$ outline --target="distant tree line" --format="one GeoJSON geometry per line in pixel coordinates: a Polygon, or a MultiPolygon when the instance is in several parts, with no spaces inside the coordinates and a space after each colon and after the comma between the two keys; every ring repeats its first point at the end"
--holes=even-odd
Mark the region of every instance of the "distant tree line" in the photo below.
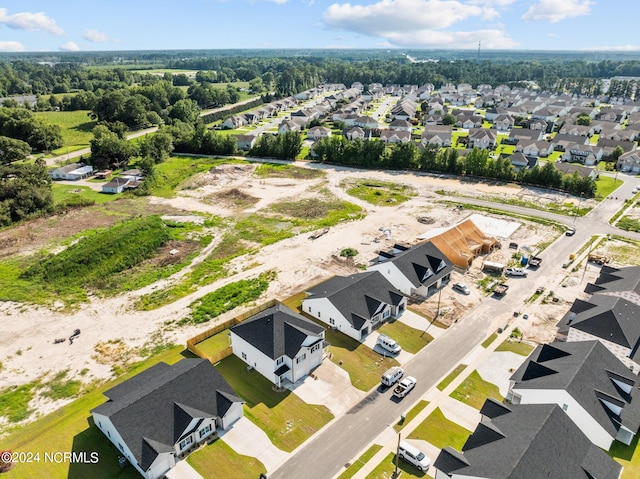
{"type": "Polygon", "coordinates": [[[316,161],[370,168],[396,168],[411,169],[487,178],[502,181],[516,181],[521,183],[563,190],[573,195],[582,194],[586,197],[594,197],[596,189],[594,181],[590,178],[582,178],[576,173],[572,175],[564,174],[555,168],[552,162],[547,162],[542,166],[536,166],[530,169],[522,169],[516,172],[508,158],[490,158],[488,150],[475,148],[463,156],[459,156],[458,150],[451,148],[439,148],[434,145],[428,145],[421,150],[413,141],[386,146],[381,140],[375,139],[364,141],[358,139],[351,141],[339,136],[333,136],[318,141],[314,146],[311,157],[316,161]]]}

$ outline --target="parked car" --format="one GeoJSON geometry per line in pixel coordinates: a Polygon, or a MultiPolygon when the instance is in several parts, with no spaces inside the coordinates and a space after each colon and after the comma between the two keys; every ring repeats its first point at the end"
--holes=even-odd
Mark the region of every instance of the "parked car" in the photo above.
{"type": "Polygon", "coordinates": [[[398,454],[400,458],[411,464],[417,468],[421,471],[427,471],[430,465],[430,460],[424,453],[414,446],[402,440],[399,445],[399,449],[398,454]]]}
{"type": "Polygon", "coordinates": [[[400,353],[402,349],[400,345],[396,341],[389,337],[383,334],[380,334],[377,340],[376,344],[388,352],[392,354],[396,354],[400,353]]]}
{"type": "Polygon", "coordinates": [[[398,385],[394,389],[393,394],[395,397],[402,398],[406,396],[415,386],[417,382],[415,378],[411,376],[407,376],[406,378],[402,379],[398,385]]]}
{"type": "Polygon", "coordinates": [[[458,282],[453,284],[452,288],[457,291],[465,295],[469,295],[470,293],[470,289],[465,285],[461,283],[458,282]]]}
{"type": "Polygon", "coordinates": [[[568,236],[572,236],[576,233],[576,229],[573,227],[567,229],[565,235],[568,236]]]}
{"type": "Polygon", "coordinates": [[[388,370],[382,375],[381,379],[381,383],[386,386],[391,386],[403,377],[404,371],[400,366],[394,366],[388,370]]]}
{"type": "Polygon", "coordinates": [[[526,270],[519,268],[506,268],[505,273],[508,276],[521,276],[526,277],[528,274],[526,270]]]}

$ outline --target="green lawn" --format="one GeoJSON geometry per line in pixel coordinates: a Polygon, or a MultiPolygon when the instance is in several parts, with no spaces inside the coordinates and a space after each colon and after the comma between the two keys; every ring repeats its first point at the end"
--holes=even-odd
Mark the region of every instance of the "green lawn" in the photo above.
{"type": "MultiPolygon", "coordinates": [[[[396,460],[396,456],[394,453],[390,453],[370,474],[366,476],[366,479],[390,479],[395,469],[396,460]]],[[[425,473],[420,471],[409,463],[399,458],[398,463],[398,468],[401,472],[401,477],[414,477],[427,479],[431,479],[431,477],[425,473]]]]}
{"type": "Polygon", "coordinates": [[[468,365],[460,364],[436,386],[438,390],[443,391],[468,365]]]}
{"type": "Polygon", "coordinates": [[[230,478],[239,479],[255,479],[259,477],[261,473],[266,473],[266,469],[260,461],[253,457],[238,454],[222,440],[220,438],[211,444],[189,455],[186,461],[205,479],[226,479],[230,478]]]}
{"type": "Polygon", "coordinates": [[[358,198],[376,206],[393,206],[404,202],[417,195],[417,193],[412,187],[402,184],[366,178],[362,179],[348,180],[341,181],[340,185],[350,195],[358,198]]]}
{"type": "Polygon", "coordinates": [[[596,196],[595,196],[597,200],[603,200],[610,194],[623,184],[623,180],[617,180],[614,182],[615,178],[608,176],[601,175],[596,181],[596,196]]]}
{"type": "Polygon", "coordinates": [[[230,340],[229,331],[230,330],[226,329],[196,344],[199,349],[205,353],[209,354],[214,355],[223,351],[230,346],[230,340]]]}
{"type": "Polygon", "coordinates": [[[60,126],[63,140],[63,146],[53,152],[58,155],[67,153],[67,147],[69,147],[69,152],[82,148],[88,147],[93,136],[92,131],[97,122],[93,120],[88,116],[89,111],[85,110],[77,110],[79,111],[43,112],[35,112],[36,117],[40,118],[47,123],[60,126]]]}
{"type": "Polygon", "coordinates": [[[115,380],[102,384],[66,406],[16,430],[3,439],[1,448],[21,452],[40,453],[42,458],[45,452],[88,452],[97,452],[99,457],[99,465],[89,464],[70,464],[66,461],[60,462],[44,462],[17,465],[12,471],[4,475],[9,479],[28,479],[45,477],[55,479],[81,479],[89,477],[93,479],[139,479],[140,475],[131,465],[123,469],[118,466],[117,458],[120,453],[97,428],[90,419],[89,411],[106,401],[104,391],[161,361],[172,364],[185,357],[194,357],[182,347],[173,347],[153,356],[147,360],[131,367],[128,373],[115,380]]]}
{"type": "Polygon", "coordinates": [[[494,333],[486,339],[485,340],[481,345],[482,347],[486,349],[490,345],[492,344],[494,340],[498,337],[498,333],[494,333]]]}
{"type": "Polygon", "coordinates": [[[331,361],[343,368],[349,374],[352,385],[358,389],[364,391],[368,391],[380,382],[381,375],[391,367],[400,365],[395,359],[381,356],[365,345],[346,335],[338,331],[327,329],[325,332],[325,339],[330,344],[329,350],[331,361]]]}
{"type": "Polygon", "coordinates": [[[414,328],[398,320],[394,320],[386,323],[377,331],[388,336],[397,341],[400,346],[406,351],[412,354],[416,354],[423,348],[433,340],[432,336],[425,332],[414,328]]]}
{"type": "Polygon", "coordinates": [[[254,172],[255,175],[261,178],[287,178],[304,180],[305,179],[316,179],[326,177],[326,173],[322,170],[310,168],[306,168],[285,164],[276,164],[264,163],[257,166],[254,172]]]}
{"type": "Polygon", "coordinates": [[[397,424],[393,426],[395,431],[399,432],[403,429],[405,425],[411,422],[424,408],[428,406],[429,402],[424,400],[420,400],[410,411],[405,414],[405,420],[400,419],[397,424]]]}
{"type": "Polygon", "coordinates": [[[484,381],[475,369],[454,392],[449,396],[479,410],[480,410],[487,398],[494,398],[500,401],[504,399],[500,394],[498,387],[491,383],[484,381]]]}
{"type": "Polygon", "coordinates": [[[300,445],[331,420],[333,416],[325,406],[308,404],[304,402],[296,395],[288,390],[281,392],[273,391],[273,384],[254,370],[248,372],[245,362],[232,355],[217,363],[216,367],[239,396],[246,401],[245,408],[245,416],[261,428],[278,448],[290,452],[300,445]]]}
{"type": "Polygon", "coordinates": [[[506,340],[496,348],[496,352],[511,352],[527,357],[533,351],[534,347],[528,343],[506,340]]]}
{"type": "Polygon", "coordinates": [[[446,418],[440,409],[436,408],[409,436],[409,438],[424,440],[441,449],[450,446],[460,451],[469,436],[471,432],[446,418]]]}
{"type": "Polygon", "coordinates": [[[382,446],[374,444],[366,451],[336,479],[349,479],[355,475],[381,448],[382,450],[382,446]]]}
{"type": "Polygon", "coordinates": [[[638,441],[640,436],[637,434],[629,447],[617,441],[614,442],[609,452],[610,456],[623,466],[623,471],[620,479],[637,479],[640,475],[640,448],[638,448],[638,441]]]}
{"type": "Polygon", "coordinates": [[[91,188],[86,186],[63,184],[54,182],[52,185],[52,189],[54,204],[55,205],[66,202],[70,202],[77,201],[79,197],[85,200],[96,202],[95,204],[107,203],[122,198],[123,195],[107,194],[96,191],[91,188]]]}

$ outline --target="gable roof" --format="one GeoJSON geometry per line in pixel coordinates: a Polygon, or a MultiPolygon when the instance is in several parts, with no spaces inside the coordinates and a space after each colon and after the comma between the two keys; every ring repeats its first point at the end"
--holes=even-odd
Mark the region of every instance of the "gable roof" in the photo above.
{"type": "Polygon", "coordinates": [[[277,304],[231,328],[232,332],[249,343],[273,360],[285,355],[292,359],[296,356],[306,339],[310,336],[315,337],[321,340],[323,336],[324,328],[309,320],[282,304],[277,304]]]}
{"type": "Polygon", "coordinates": [[[392,262],[409,281],[417,288],[425,284],[430,284],[434,283],[439,279],[449,274],[453,269],[453,263],[443,254],[432,241],[426,241],[402,251],[384,254],[391,257],[388,261],[392,262]]]}
{"type": "Polygon", "coordinates": [[[310,297],[306,299],[323,298],[328,298],[332,303],[355,329],[360,330],[376,313],[382,304],[387,304],[396,306],[400,304],[404,297],[379,271],[370,271],[347,276],[336,276],[308,290],[310,297]]]}
{"type": "Polygon", "coordinates": [[[632,372],[599,341],[560,342],[538,346],[527,359],[509,379],[515,382],[513,389],[565,390],[614,438],[621,424],[635,433],[640,426],[640,400],[636,386],[640,383],[638,376],[632,372]],[[615,404],[623,410],[618,414],[610,409],[603,401],[615,404]],[[622,383],[631,393],[621,388],[622,383]]]}
{"type": "Polygon", "coordinates": [[[599,276],[594,283],[588,283],[585,288],[585,292],[590,293],[598,293],[624,297],[640,306],[640,266],[635,266],[623,268],[614,268],[605,265],[602,268],[599,276]]]}
{"type": "Polygon", "coordinates": [[[241,402],[227,382],[207,359],[183,359],[172,366],[161,362],[103,393],[109,400],[91,411],[109,418],[131,451],[143,470],[147,470],[160,452],[171,452],[192,419],[200,417],[223,417],[234,402],[241,402]]]}
{"type": "Polygon", "coordinates": [[[618,479],[622,467],[596,446],[592,444],[562,410],[555,405],[510,405],[511,411],[491,419],[484,419],[469,438],[461,453],[450,447],[445,448],[436,459],[434,466],[445,473],[471,477],[498,479],[539,479],[547,476],[556,479],[618,479]]]}

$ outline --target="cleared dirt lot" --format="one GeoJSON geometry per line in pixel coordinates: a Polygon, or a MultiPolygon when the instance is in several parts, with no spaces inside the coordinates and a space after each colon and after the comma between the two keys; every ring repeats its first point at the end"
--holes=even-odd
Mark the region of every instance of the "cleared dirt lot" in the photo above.
{"type": "MultiPolygon", "coordinates": [[[[111,342],[124,349],[113,362],[135,358],[139,348],[146,343],[163,340],[180,343],[211,324],[167,330],[166,324],[180,319],[188,314],[191,301],[229,282],[255,276],[261,272],[274,269],[279,273],[264,297],[285,298],[309,285],[336,274],[350,274],[358,271],[382,249],[390,248],[396,242],[411,244],[430,229],[450,226],[467,218],[473,212],[440,203],[445,197],[437,192],[443,190],[466,196],[522,196],[560,202],[565,201],[564,195],[554,195],[507,185],[481,184],[403,173],[364,172],[320,166],[327,175],[319,178],[258,177],[254,172],[256,165],[222,165],[192,178],[170,199],[153,197],[115,202],[90,209],[72,211],[63,216],[38,220],[0,233],[0,257],[24,255],[48,248],[88,228],[106,227],[133,213],[156,213],[187,216],[203,212],[234,219],[257,212],[269,215],[271,205],[284,199],[302,201],[325,194],[361,206],[367,214],[364,218],[339,224],[317,239],[312,240],[307,232],[264,247],[257,253],[238,257],[230,263],[231,276],[201,288],[196,292],[171,304],[149,312],[135,311],[132,306],[140,295],[158,288],[158,284],[112,298],[92,297],[89,304],[81,305],[78,311],[68,314],[11,303],[2,303],[0,310],[9,320],[4,328],[6,334],[0,341],[3,372],[0,387],[27,383],[52,372],[69,370],[69,377],[84,381],[101,380],[112,375],[111,363],[96,360],[96,347],[111,342]],[[375,206],[348,195],[339,185],[346,178],[372,178],[411,185],[419,194],[404,203],[385,206],[375,206]],[[68,336],[76,328],[82,328],[82,336],[73,344],[53,344],[53,338],[68,336]],[[338,255],[347,246],[359,251],[354,258],[347,260],[338,255]]],[[[475,286],[486,276],[480,271],[482,260],[478,258],[468,272],[456,271],[451,282],[461,281],[471,287],[471,295],[464,296],[447,288],[416,308],[429,318],[440,312],[438,320],[446,324],[457,320],[486,296],[475,286]]],[[[551,337],[554,322],[559,319],[581,288],[571,284],[571,274],[580,276],[581,272],[567,272],[566,288],[557,288],[559,303],[534,303],[522,328],[527,339],[542,341],[551,337]]],[[[490,259],[507,263],[518,261],[511,257],[515,251],[506,247],[510,241],[533,248],[552,241],[558,233],[551,227],[523,222],[510,239],[502,238],[503,248],[491,254],[490,259]]],[[[58,407],[63,402],[40,401],[32,406],[42,412],[58,407]]]]}

